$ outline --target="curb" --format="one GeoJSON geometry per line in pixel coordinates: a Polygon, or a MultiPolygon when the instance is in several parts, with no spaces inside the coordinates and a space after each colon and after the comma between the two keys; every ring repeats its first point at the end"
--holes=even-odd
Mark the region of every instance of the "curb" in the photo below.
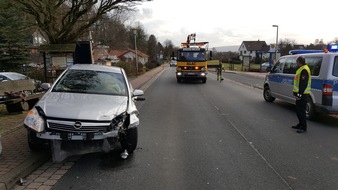
{"type": "Polygon", "coordinates": [[[142,75],[138,76],[138,77],[131,80],[130,82],[132,85],[134,89],[139,89],[145,91],[160,75],[164,70],[168,68],[167,64],[165,64],[151,70],[147,72],[142,75]]]}
{"type": "MultiPolygon", "coordinates": [[[[16,167],[9,172],[4,175],[0,177],[0,190],[10,190],[20,179],[25,177],[34,171],[44,163],[48,161],[51,157],[50,153],[46,151],[47,152],[36,152],[32,153],[32,156],[16,167]]],[[[16,126],[11,130],[7,131],[2,135],[2,138],[7,135],[14,133],[21,128],[23,128],[23,124],[20,124],[16,126]]]]}
{"type": "Polygon", "coordinates": [[[42,152],[34,154],[31,158],[30,158],[5,175],[1,177],[0,178],[0,190],[8,190],[12,188],[21,178],[23,178],[31,173],[44,163],[48,161],[51,158],[50,153],[46,152],[42,152]]]}

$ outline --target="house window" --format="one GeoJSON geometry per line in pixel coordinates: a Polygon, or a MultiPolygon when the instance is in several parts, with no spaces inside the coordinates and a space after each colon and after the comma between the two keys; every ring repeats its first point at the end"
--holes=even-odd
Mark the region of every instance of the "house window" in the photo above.
{"type": "Polygon", "coordinates": [[[244,51],[244,54],[246,54],[246,51],[244,51]]]}

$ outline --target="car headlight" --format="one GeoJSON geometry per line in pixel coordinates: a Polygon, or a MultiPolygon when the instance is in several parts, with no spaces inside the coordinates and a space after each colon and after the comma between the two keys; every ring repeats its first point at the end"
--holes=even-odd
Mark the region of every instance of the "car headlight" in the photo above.
{"type": "Polygon", "coordinates": [[[36,132],[40,132],[44,131],[45,127],[45,120],[41,117],[36,108],[34,108],[28,112],[26,118],[24,120],[24,124],[28,127],[36,131],[36,132]]]}
{"type": "Polygon", "coordinates": [[[117,130],[115,129],[119,129],[123,127],[127,117],[127,114],[125,113],[123,113],[119,115],[112,119],[111,125],[112,129],[117,130]]]}

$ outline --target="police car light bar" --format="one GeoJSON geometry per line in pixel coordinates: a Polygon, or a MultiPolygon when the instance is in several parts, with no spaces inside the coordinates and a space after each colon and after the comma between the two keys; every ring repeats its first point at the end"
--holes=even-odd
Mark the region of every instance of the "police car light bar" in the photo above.
{"type": "Polygon", "coordinates": [[[331,44],[328,46],[328,50],[331,52],[337,52],[338,50],[338,44],[331,44]]]}
{"type": "Polygon", "coordinates": [[[310,50],[298,49],[296,50],[291,50],[290,49],[289,54],[293,55],[300,54],[317,53],[321,53],[324,51],[322,50],[310,50]]]}

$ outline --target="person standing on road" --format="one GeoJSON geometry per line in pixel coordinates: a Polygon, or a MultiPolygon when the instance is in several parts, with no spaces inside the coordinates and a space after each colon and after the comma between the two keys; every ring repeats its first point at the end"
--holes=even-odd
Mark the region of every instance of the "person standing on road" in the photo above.
{"type": "Polygon", "coordinates": [[[299,122],[297,125],[291,127],[297,130],[298,128],[297,133],[303,133],[307,131],[306,111],[306,107],[311,89],[311,74],[310,70],[308,66],[305,62],[305,58],[303,56],[299,56],[296,60],[297,65],[297,69],[294,80],[293,93],[295,97],[296,101],[296,111],[299,122]]]}
{"type": "Polygon", "coordinates": [[[224,79],[222,75],[222,63],[220,60],[219,63],[217,70],[217,80],[221,81],[220,82],[224,80],[224,79]]]}

